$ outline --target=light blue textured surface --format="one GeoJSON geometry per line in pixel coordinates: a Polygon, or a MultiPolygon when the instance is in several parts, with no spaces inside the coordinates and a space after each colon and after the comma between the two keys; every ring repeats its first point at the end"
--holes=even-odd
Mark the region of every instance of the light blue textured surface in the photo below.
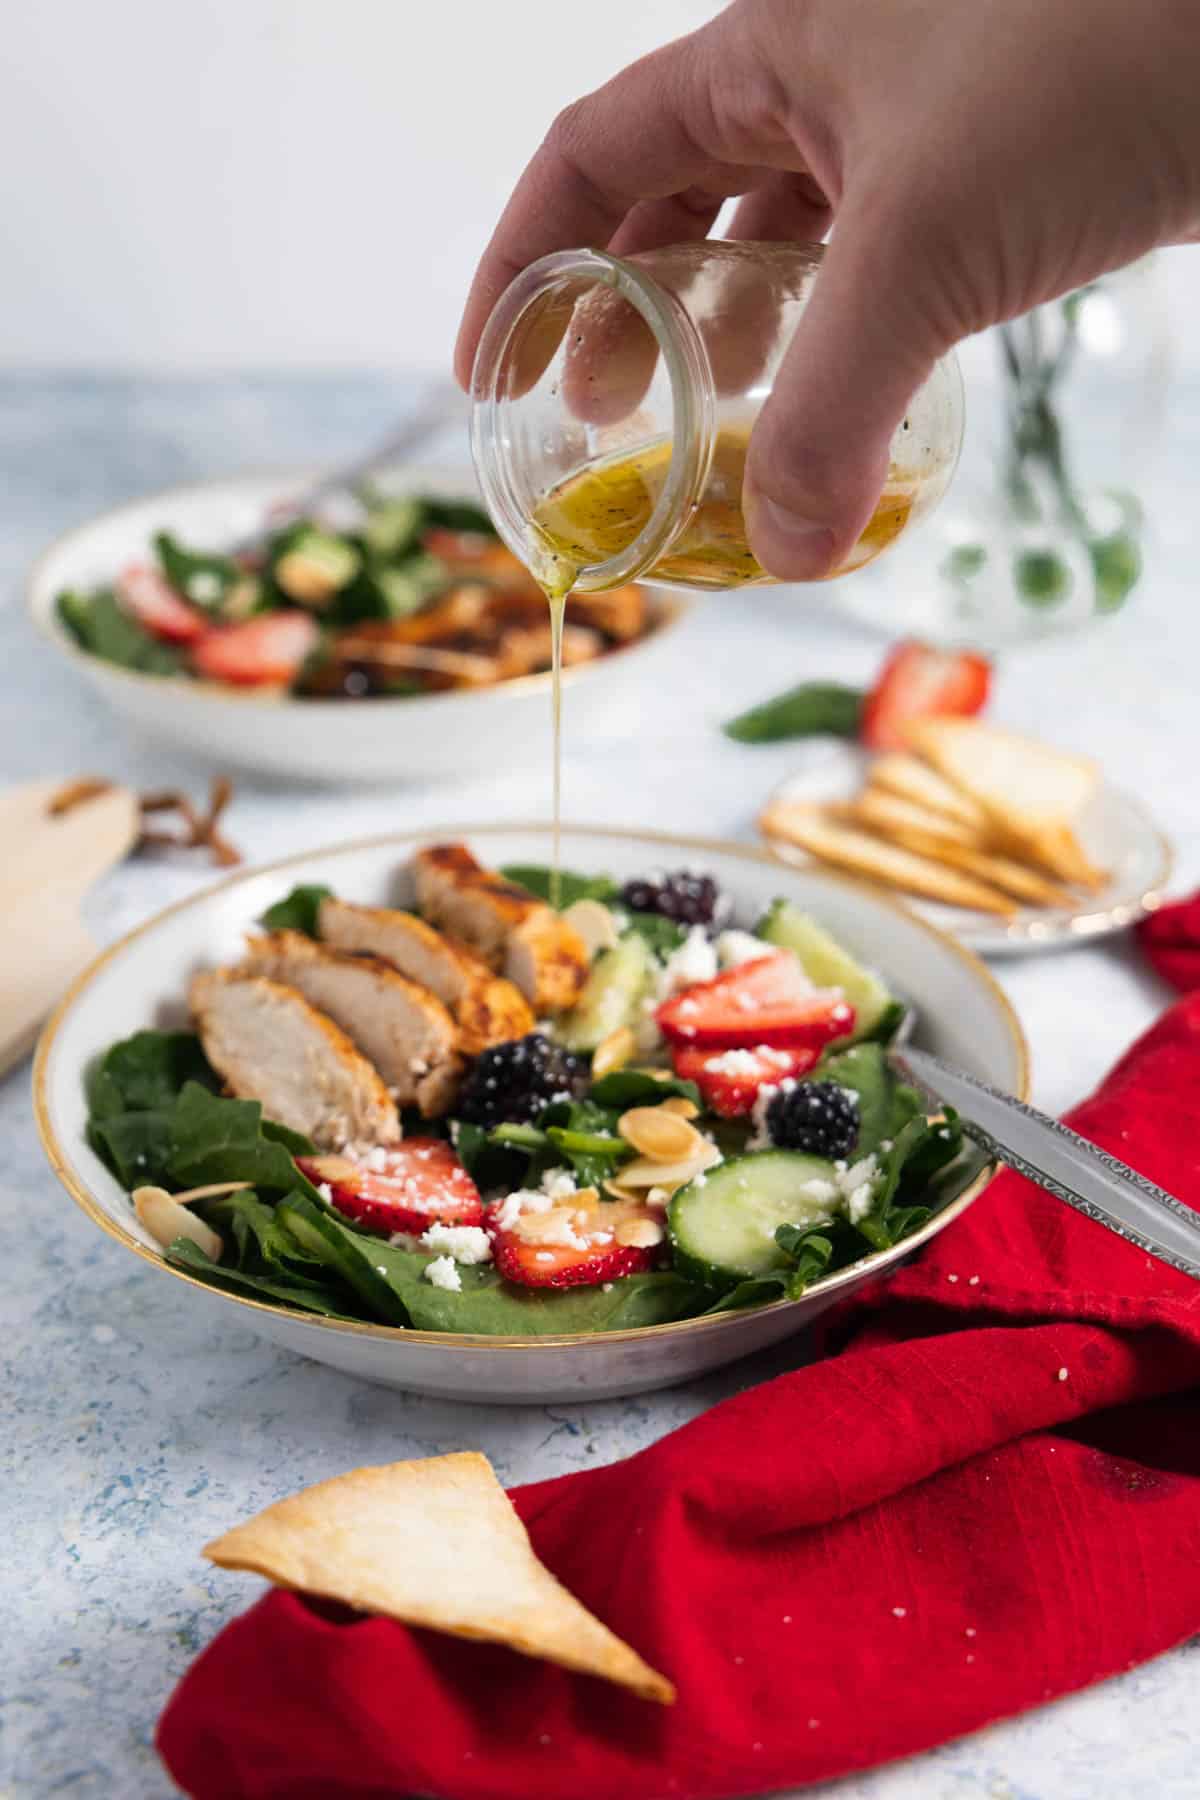
{"type": "MultiPolygon", "coordinates": [[[[163,1800],[173,1792],[150,1747],[154,1721],[175,1678],[259,1584],[209,1570],[197,1553],[208,1537],[284,1493],[355,1465],[472,1446],[488,1452],[504,1480],[521,1481],[611,1459],[642,1446],[732,1389],[791,1365],[793,1346],[673,1393],[568,1410],[464,1408],[365,1386],[269,1347],[125,1256],[73,1208],[44,1165],[31,1122],[27,1066],[0,1085],[0,1534],[0,1800],[163,1800]]],[[[24,376],[0,381],[0,775],[5,781],[97,770],[144,785],[202,776],[128,737],[35,639],[20,609],[19,580],[32,554],[58,530],[138,491],[228,468],[342,456],[383,432],[412,395],[402,384],[364,378],[152,381],[24,376]]],[[[794,746],[748,752],[718,738],[715,721],[807,672],[862,681],[877,658],[877,646],[830,614],[828,595],[769,594],[703,604],[681,640],[676,691],[646,695],[646,726],[635,743],[592,753],[568,743],[565,789],[568,816],[746,836],[767,789],[799,761],[794,746]]],[[[1001,671],[996,712],[1095,753],[1150,800],[1180,851],[1180,880],[1200,878],[1200,816],[1195,804],[1194,670],[1200,665],[1194,488],[1200,457],[1192,393],[1178,408],[1158,506],[1159,536],[1137,606],[1095,638],[1030,650],[1001,671]]],[[[907,1763],[819,1790],[838,1800],[1195,1800],[1196,1650],[1178,1652],[1090,1692],[907,1763]]],[[[1057,1109],[1086,1090],[1164,997],[1121,945],[1003,967],[1000,972],[1033,1040],[1038,1099],[1057,1109]]],[[[242,783],[229,829],[256,860],[390,825],[546,814],[549,778],[500,774],[468,786],[391,794],[303,794],[242,783]]],[[[91,922],[105,939],[211,878],[204,868],[139,861],[117,872],[95,895],[91,922]]]]}

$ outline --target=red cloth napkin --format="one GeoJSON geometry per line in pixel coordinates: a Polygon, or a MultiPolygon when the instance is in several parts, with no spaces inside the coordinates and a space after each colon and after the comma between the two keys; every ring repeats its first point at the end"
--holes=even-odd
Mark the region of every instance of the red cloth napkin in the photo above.
{"type": "Polygon", "coordinates": [[[1200,892],[1189,899],[1169,904],[1141,919],[1135,928],[1136,939],[1156,971],[1179,992],[1188,992],[1200,986],[1200,892]]]}
{"type": "MultiPolygon", "coordinates": [[[[854,1306],[855,1335],[841,1354],[741,1393],[627,1461],[516,1490],[514,1500],[545,1563],[593,1610],[679,1685],[678,1705],[668,1710],[493,1646],[472,1645],[273,1592],[226,1628],[186,1675],[161,1720],[158,1745],[174,1777],[195,1800],[393,1800],[418,1794],[444,1800],[716,1800],[806,1783],[918,1750],[1121,1670],[1184,1639],[1200,1620],[1200,1287],[1007,1172],[913,1264],[854,1306]]],[[[1072,1123],[1192,1204],[1200,1207],[1200,994],[1177,1004],[1124,1058],[1072,1123]]]]}

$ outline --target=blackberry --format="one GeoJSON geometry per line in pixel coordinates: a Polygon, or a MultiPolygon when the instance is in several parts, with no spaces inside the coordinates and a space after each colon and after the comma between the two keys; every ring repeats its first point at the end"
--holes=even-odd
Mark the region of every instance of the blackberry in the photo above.
{"type": "Polygon", "coordinates": [[[765,1119],[768,1135],[777,1147],[800,1151],[833,1161],[848,1157],[858,1141],[860,1121],[858,1096],[831,1081],[804,1081],[782,1087],[770,1100],[766,1109],[765,1119]]]}
{"type": "Polygon", "coordinates": [[[729,905],[711,876],[682,869],[670,873],[628,881],[621,890],[620,901],[632,911],[657,914],[684,925],[709,924],[724,916],[729,905]]]}
{"type": "Polygon", "coordinates": [[[533,1120],[551,1100],[567,1095],[576,1098],[586,1086],[587,1072],[581,1060],[539,1032],[487,1048],[477,1059],[462,1088],[454,1116],[488,1129],[503,1122],[524,1122],[533,1120]]]}

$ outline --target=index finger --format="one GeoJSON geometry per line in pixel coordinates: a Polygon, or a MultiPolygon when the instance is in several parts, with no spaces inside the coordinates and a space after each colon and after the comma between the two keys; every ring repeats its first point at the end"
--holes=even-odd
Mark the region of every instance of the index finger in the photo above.
{"type": "Polygon", "coordinates": [[[740,193],[754,181],[755,150],[724,123],[712,102],[712,87],[724,60],[713,52],[719,21],[648,55],[560,114],[522,177],[481,260],[467,301],[456,347],[455,366],[461,384],[468,385],[477,342],[494,304],[516,275],[537,259],[558,249],[606,247],[632,208],[642,201],[663,199],[695,186],[717,196],[740,193]]]}

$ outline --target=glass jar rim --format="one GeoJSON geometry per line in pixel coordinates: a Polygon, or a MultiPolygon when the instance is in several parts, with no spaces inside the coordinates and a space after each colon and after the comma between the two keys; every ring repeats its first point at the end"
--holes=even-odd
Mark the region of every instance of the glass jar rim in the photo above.
{"type": "Polygon", "coordinates": [[[482,333],[471,374],[471,451],[486,507],[506,545],[525,562],[530,552],[530,519],[513,488],[506,459],[496,453],[501,437],[502,379],[518,324],[537,300],[570,280],[583,278],[617,292],[637,310],[657,341],[671,387],[672,435],[667,477],[644,526],[626,547],[604,561],[580,566],[573,584],[574,592],[602,592],[618,587],[644,573],[664,554],[686,518],[687,507],[707,475],[715,434],[715,389],[706,349],[694,322],[671,293],[633,263],[597,249],[556,251],[534,262],[515,277],[493,308],[482,333]]]}

